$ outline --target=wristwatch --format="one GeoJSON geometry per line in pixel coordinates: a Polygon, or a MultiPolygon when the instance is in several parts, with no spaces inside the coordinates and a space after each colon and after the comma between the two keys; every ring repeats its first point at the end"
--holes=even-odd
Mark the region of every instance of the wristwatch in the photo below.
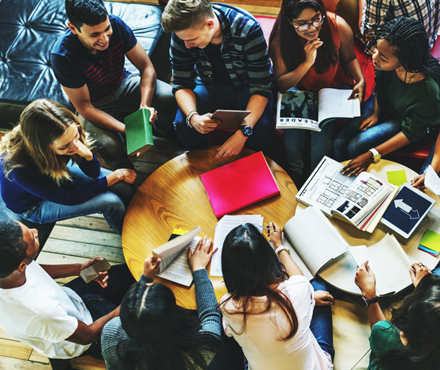
{"type": "Polygon", "coordinates": [[[276,248],[276,250],[275,251],[278,256],[280,252],[284,250],[290,255],[290,252],[288,248],[282,245],[280,247],[276,248]]]}
{"type": "Polygon", "coordinates": [[[381,154],[374,148],[369,149],[369,152],[371,152],[373,156],[373,161],[374,163],[378,163],[379,162],[381,158],[381,154]]]}
{"type": "Polygon", "coordinates": [[[247,125],[241,125],[239,129],[241,130],[244,136],[248,137],[252,135],[253,131],[252,127],[251,127],[247,125]]]}
{"type": "Polygon", "coordinates": [[[377,296],[371,299],[367,299],[366,297],[363,296],[361,297],[362,301],[363,305],[364,303],[365,308],[368,308],[370,305],[375,303],[379,301],[378,300],[377,296]]]}

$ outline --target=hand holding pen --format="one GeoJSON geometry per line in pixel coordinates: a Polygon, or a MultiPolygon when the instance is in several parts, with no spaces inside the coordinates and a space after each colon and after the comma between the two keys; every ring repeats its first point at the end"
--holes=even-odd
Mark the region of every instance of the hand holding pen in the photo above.
{"type": "Polygon", "coordinates": [[[376,284],[374,272],[373,272],[368,264],[368,261],[363,262],[356,270],[355,283],[360,289],[362,293],[362,295],[368,299],[372,299],[376,297],[376,284]]]}
{"type": "Polygon", "coordinates": [[[268,235],[275,249],[281,246],[282,246],[282,230],[276,223],[270,222],[268,227],[268,231],[267,235],[268,235]]]}

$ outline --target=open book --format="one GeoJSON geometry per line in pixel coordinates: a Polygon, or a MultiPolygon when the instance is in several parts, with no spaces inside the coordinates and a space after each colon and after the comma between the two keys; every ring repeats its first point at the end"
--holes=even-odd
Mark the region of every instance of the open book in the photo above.
{"type": "Polygon", "coordinates": [[[376,280],[376,287],[377,295],[386,295],[398,292],[402,290],[411,284],[411,280],[409,272],[411,268],[411,262],[394,235],[386,234],[382,240],[370,247],[362,246],[349,247],[349,250],[356,262],[359,266],[366,261],[369,261],[369,265],[375,274],[376,280]]]}
{"type": "Polygon", "coordinates": [[[348,99],[353,90],[345,90],[330,88],[325,88],[316,93],[307,91],[295,90],[289,90],[284,93],[278,93],[276,129],[306,129],[316,131],[320,131],[329,120],[337,118],[351,118],[360,116],[360,104],[359,99],[348,99]]]}
{"type": "Polygon", "coordinates": [[[322,210],[327,216],[339,218],[355,226],[359,229],[371,233],[377,225],[386,209],[392,200],[398,189],[396,186],[386,183],[375,176],[367,172],[363,172],[357,176],[350,177],[343,175],[341,171],[344,165],[330,158],[325,156],[321,161],[296,195],[296,199],[300,202],[308,206],[312,205],[322,210]]]}
{"type": "Polygon", "coordinates": [[[201,231],[201,227],[197,226],[195,228],[175,238],[170,240],[166,243],[152,251],[154,257],[162,256],[162,260],[160,264],[159,270],[156,276],[163,278],[188,287],[190,286],[193,280],[192,273],[187,263],[187,249],[190,248],[195,249],[199,240],[197,236],[201,231]]]}
{"type": "Polygon", "coordinates": [[[427,188],[439,197],[440,197],[440,178],[431,165],[429,165],[427,171],[426,170],[425,184],[426,188],[427,188]]]}
{"type": "MultiPolygon", "coordinates": [[[[376,275],[377,289],[378,295],[388,295],[399,291],[410,285],[409,271],[411,264],[408,258],[394,236],[387,235],[380,242],[368,247],[364,246],[350,247],[325,216],[316,207],[309,207],[289,220],[284,227],[284,244],[290,251],[293,259],[307,278],[311,279],[330,262],[350,250],[358,265],[368,260],[373,271],[376,275]]],[[[355,275],[353,270],[353,280],[355,275]]]]}

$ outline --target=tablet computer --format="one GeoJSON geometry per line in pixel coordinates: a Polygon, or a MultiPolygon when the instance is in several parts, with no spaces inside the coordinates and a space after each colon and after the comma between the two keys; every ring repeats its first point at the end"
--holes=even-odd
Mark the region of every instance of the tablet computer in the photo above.
{"type": "Polygon", "coordinates": [[[435,203],[435,200],[419,190],[406,183],[401,186],[401,187],[393,200],[385,212],[381,220],[382,223],[406,239],[408,239],[428,213],[435,203]]]}
{"type": "Polygon", "coordinates": [[[228,129],[235,128],[241,123],[243,119],[251,113],[251,111],[243,110],[227,110],[218,109],[214,113],[211,118],[217,120],[221,121],[220,127],[224,129],[228,129]]]}

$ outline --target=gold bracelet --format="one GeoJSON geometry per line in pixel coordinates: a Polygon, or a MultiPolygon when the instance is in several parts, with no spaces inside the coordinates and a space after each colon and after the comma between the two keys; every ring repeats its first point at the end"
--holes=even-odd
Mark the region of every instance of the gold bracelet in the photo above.
{"type": "Polygon", "coordinates": [[[119,169],[119,170],[123,176],[122,182],[123,181],[125,181],[125,175],[122,169],[119,169]]]}

